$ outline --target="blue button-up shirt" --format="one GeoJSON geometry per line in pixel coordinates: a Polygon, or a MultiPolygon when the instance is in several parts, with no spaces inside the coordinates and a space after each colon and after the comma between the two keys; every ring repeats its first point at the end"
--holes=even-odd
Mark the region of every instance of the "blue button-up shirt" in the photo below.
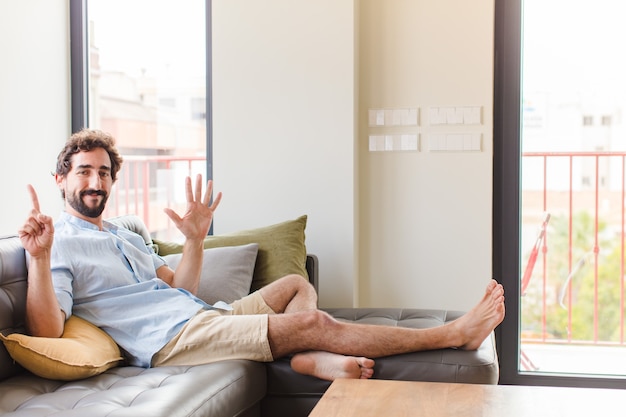
{"type": "Polygon", "coordinates": [[[102,232],[93,224],[63,212],[55,225],[55,232],[51,260],[53,282],[58,300],[67,318],[73,313],[106,331],[126,353],[131,365],[149,367],[152,356],[179,332],[186,322],[201,309],[212,307],[183,289],[172,288],[157,277],[156,270],[167,263],[146,245],[142,237],[128,230],[106,222],[102,232]]]}

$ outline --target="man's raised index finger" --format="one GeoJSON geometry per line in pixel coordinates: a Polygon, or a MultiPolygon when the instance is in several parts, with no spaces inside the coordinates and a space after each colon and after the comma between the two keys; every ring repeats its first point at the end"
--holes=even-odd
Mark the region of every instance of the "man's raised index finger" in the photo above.
{"type": "Polygon", "coordinates": [[[33,206],[33,207],[36,211],[40,212],[40,207],[37,194],[34,188],[31,184],[28,184],[27,186],[31,199],[33,206]]]}

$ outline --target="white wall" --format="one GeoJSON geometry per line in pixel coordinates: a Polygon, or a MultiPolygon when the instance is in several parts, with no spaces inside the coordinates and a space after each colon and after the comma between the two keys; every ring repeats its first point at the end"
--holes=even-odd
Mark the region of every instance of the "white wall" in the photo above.
{"type": "Polygon", "coordinates": [[[0,219],[0,235],[14,234],[23,223],[32,205],[25,186],[31,182],[38,192],[42,210],[56,217],[63,207],[58,190],[50,173],[54,171],[56,156],[70,133],[68,0],[0,0],[0,112],[0,135],[3,149],[0,153],[0,168],[3,180],[3,197],[0,219]]]}
{"type": "Polygon", "coordinates": [[[326,305],[352,305],[354,293],[355,261],[355,130],[354,5],[352,0],[274,0],[261,2],[246,0],[213,0],[214,175],[216,188],[225,193],[215,220],[215,232],[220,233],[275,223],[305,214],[309,216],[306,232],[307,248],[320,257],[321,298],[326,305]]]}

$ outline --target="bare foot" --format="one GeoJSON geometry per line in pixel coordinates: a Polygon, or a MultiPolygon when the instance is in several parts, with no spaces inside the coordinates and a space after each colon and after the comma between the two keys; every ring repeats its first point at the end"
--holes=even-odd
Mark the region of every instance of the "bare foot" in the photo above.
{"type": "Polygon", "coordinates": [[[456,326],[462,341],[459,347],[466,350],[474,350],[478,349],[487,336],[503,321],[505,315],[504,292],[502,285],[493,280],[487,286],[484,296],[478,304],[463,316],[451,323],[454,326],[456,326]]]}
{"type": "Polygon", "coordinates": [[[329,352],[317,351],[310,351],[294,355],[291,360],[291,366],[293,370],[299,373],[314,376],[326,380],[332,381],[338,378],[363,379],[372,378],[373,372],[374,360],[363,357],[346,356],[329,352]]]}

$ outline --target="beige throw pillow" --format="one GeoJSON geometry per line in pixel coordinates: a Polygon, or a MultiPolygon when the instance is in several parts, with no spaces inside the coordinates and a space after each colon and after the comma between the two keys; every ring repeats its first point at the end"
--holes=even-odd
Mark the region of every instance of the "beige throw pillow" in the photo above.
{"type": "Polygon", "coordinates": [[[108,369],[118,365],[123,359],[117,345],[110,336],[94,325],[76,316],[72,316],[66,321],[64,332],[61,338],[36,337],[15,333],[6,336],[0,335],[3,342],[11,357],[17,362],[32,373],[45,378],[65,381],[81,379],[102,373],[108,369]]]}

